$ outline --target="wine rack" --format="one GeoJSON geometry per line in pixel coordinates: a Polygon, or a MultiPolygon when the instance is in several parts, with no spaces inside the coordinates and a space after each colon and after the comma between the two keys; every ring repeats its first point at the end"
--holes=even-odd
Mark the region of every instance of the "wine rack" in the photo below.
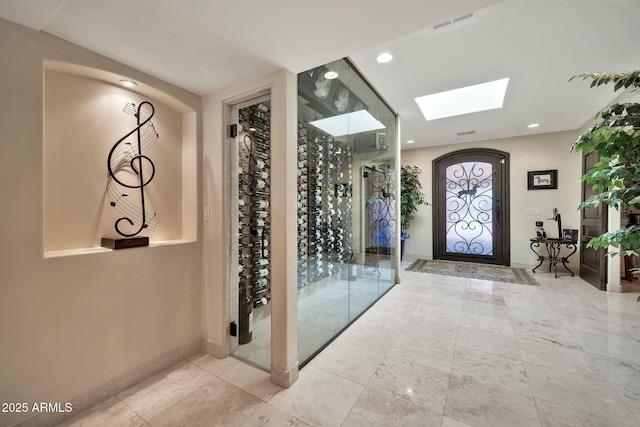
{"type": "Polygon", "coordinates": [[[349,145],[333,138],[317,130],[307,127],[303,122],[298,124],[298,289],[303,288],[339,273],[343,270],[345,263],[352,262],[352,235],[351,230],[352,188],[351,151],[349,145]]]}
{"type": "Polygon", "coordinates": [[[262,102],[239,110],[240,130],[238,135],[239,183],[239,198],[238,202],[239,226],[238,242],[239,254],[238,265],[239,269],[240,343],[251,341],[251,325],[253,318],[253,309],[267,305],[271,300],[270,278],[271,260],[269,250],[270,228],[270,114],[269,107],[262,102]]]}

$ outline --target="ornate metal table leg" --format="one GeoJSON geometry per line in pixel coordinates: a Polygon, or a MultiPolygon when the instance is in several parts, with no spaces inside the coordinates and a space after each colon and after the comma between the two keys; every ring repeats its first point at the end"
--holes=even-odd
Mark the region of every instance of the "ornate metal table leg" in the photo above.
{"type": "Polygon", "coordinates": [[[534,248],[534,245],[537,249],[540,245],[540,241],[532,240],[530,244],[530,246],[531,250],[535,253],[538,259],[539,263],[537,266],[532,269],[532,272],[535,273],[536,269],[540,267],[543,263],[545,259],[545,257],[539,254],[534,248]]]}
{"type": "Polygon", "coordinates": [[[556,276],[557,278],[557,261],[555,247],[553,242],[546,241],[545,244],[548,256],[546,259],[549,261],[549,266],[548,270],[550,273],[552,268],[553,268],[556,276]]]}
{"type": "Polygon", "coordinates": [[[572,247],[573,247],[573,251],[568,255],[566,257],[562,257],[561,260],[563,265],[566,270],[570,272],[572,277],[575,276],[574,272],[569,268],[567,264],[568,260],[577,250],[577,246],[573,243],[566,243],[566,247],[570,249],[572,247]]]}

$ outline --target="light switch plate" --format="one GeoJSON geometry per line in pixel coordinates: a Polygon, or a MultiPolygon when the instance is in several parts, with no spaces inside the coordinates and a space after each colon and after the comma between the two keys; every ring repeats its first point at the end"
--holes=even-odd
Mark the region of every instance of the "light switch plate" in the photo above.
{"type": "Polygon", "coordinates": [[[210,219],[210,210],[209,206],[204,206],[203,209],[203,220],[205,221],[209,221],[210,219]]]}

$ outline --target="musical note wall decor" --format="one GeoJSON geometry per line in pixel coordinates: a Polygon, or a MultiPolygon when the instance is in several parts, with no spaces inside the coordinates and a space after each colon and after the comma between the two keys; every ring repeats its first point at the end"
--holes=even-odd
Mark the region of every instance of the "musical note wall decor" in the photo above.
{"type": "Polygon", "coordinates": [[[155,175],[155,166],[153,162],[145,153],[155,145],[159,136],[152,122],[155,111],[154,107],[149,101],[144,101],[137,107],[132,103],[128,103],[122,111],[136,117],[136,126],[114,144],[109,153],[107,161],[108,175],[108,197],[110,206],[116,209],[123,216],[116,220],[114,226],[117,233],[124,237],[134,237],[144,230],[154,231],[157,227],[158,219],[156,213],[148,212],[145,200],[144,188],[152,181],[155,175]],[[139,192],[139,197],[134,195],[137,188],[139,192]]]}

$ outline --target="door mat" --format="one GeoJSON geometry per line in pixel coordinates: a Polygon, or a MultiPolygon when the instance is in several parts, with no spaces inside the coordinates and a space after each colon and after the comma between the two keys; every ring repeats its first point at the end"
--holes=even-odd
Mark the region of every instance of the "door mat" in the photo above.
{"type": "Polygon", "coordinates": [[[418,259],[405,269],[411,271],[453,276],[478,279],[520,284],[535,286],[539,286],[538,282],[523,268],[514,268],[510,267],[485,264],[470,263],[451,261],[418,259]]]}

